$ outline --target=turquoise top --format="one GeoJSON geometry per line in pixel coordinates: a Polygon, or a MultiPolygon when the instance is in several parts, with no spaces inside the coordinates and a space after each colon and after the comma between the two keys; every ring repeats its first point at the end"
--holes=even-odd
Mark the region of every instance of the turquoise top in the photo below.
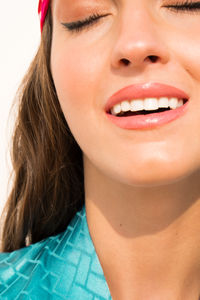
{"type": "Polygon", "coordinates": [[[8,253],[0,253],[0,299],[7,300],[40,300],[38,299],[47,300],[52,299],[59,300],[63,299],[68,300],[112,300],[104,275],[89,232],[86,216],[85,205],[83,205],[82,209],[75,215],[65,231],[57,235],[48,238],[24,248],[8,253]]]}

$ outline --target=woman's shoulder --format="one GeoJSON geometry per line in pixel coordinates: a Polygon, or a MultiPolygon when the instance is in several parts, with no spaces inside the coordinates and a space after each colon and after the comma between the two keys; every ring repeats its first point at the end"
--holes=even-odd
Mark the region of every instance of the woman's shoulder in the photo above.
{"type": "MultiPolygon", "coordinates": [[[[73,217],[66,230],[58,235],[49,237],[39,242],[18,250],[8,253],[0,253],[0,294],[3,298],[0,299],[18,299],[15,295],[25,296],[32,294],[35,295],[39,292],[35,290],[40,290],[40,298],[44,293],[44,299],[49,299],[47,295],[52,294],[52,288],[56,296],[56,286],[59,292],[62,291],[62,280],[65,273],[65,278],[69,277],[73,278],[73,275],[76,270],[79,263],[80,257],[85,250],[85,254],[93,250],[91,246],[88,248],[87,224],[85,214],[85,206],[83,206],[81,210],[73,217]]],[[[22,300],[27,298],[18,298],[22,300]]],[[[33,299],[29,297],[28,299],[33,299]]]]}
{"type": "Polygon", "coordinates": [[[36,300],[40,299],[47,300],[51,299],[58,300],[64,299],[89,300],[111,300],[111,296],[109,290],[105,277],[91,238],[88,227],[85,209],[85,204],[80,211],[74,216],[65,231],[55,236],[50,237],[42,241],[24,248],[8,253],[0,253],[0,299],[8,300],[12,299],[19,300],[36,300]]]}
{"type": "MultiPolygon", "coordinates": [[[[26,258],[26,261],[34,259],[39,259],[45,250],[45,255],[51,255],[52,252],[59,254],[61,250],[64,246],[70,246],[71,242],[71,235],[75,236],[76,235],[78,234],[77,230],[81,231],[80,230],[80,225],[84,225],[82,223],[84,215],[85,209],[84,205],[81,210],[82,211],[77,212],[70,222],[65,231],[62,232],[56,235],[50,236],[36,243],[30,245],[26,247],[10,252],[4,252],[0,253],[0,266],[2,267],[2,264],[6,265],[5,261],[9,266],[12,261],[12,265],[16,263],[19,263],[20,258],[26,258]],[[68,242],[64,245],[63,242],[68,242]]],[[[2,272],[2,268],[0,270],[0,279],[2,272]]]]}

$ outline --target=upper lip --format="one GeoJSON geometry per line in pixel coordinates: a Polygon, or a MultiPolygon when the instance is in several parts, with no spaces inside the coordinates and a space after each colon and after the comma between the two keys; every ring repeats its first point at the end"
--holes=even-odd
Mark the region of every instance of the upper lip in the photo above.
{"type": "Polygon", "coordinates": [[[156,83],[151,82],[151,83],[134,84],[123,88],[118,91],[111,96],[106,103],[105,108],[106,112],[109,112],[113,106],[123,101],[128,100],[132,100],[141,98],[142,99],[152,97],[157,97],[155,98],[164,97],[176,97],[176,98],[188,100],[189,99],[189,95],[183,91],[178,88],[166,84],[156,83]]]}

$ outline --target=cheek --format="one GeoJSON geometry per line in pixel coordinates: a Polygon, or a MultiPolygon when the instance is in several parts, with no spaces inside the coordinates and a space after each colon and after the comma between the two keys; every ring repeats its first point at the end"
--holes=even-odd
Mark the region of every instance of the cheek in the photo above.
{"type": "MultiPolygon", "coordinates": [[[[188,24],[185,25],[184,30],[181,29],[181,33],[179,30],[174,34],[172,39],[169,35],[169,40],[168,44],[170,48],[172,56],[174,57],[175,67],[176,69],[179,62],[181,70],[185,70],[188,74],[188,80],[191,80],[195,79],[200,80],[200,26],[200,22],[198,22],[198,27],[196,23],[196,26],[188,24]]],[[[177,69],[174,70],[177,72],[177,69]]]]}
{"type": "Polygon", "coordinates": [[[62,50],[62,52],[58,54],[52,54],[52,71],[53,77],[57,92],[61,105],[65,109],[75,109],[80,108],[80,105],[84,110],[83,100],[87,96],[89,96],[93,79],[94,70],[92,70],[91,65],[89,70],[87,62],[87,57],[85,57],[85,60],[82,60],[77,50],[73,50],[72,52],[62,50]]]}
{"type": "Polygon", "coordinates": [[[189,45],[187,43],[183,44],[180,43],[180,47],[182,47],[184,55],[183,60],[183,64],[182,64],[189,75],[192,76],[192,80],[197,79],[199,83],[200,79],[200,39],[200,37],[198,42],[190,41],[188,41],[189,45]]]}
{"type": "Polygon", "coordinates": [[[66,46],[52,46],[52,52],[51,65],[52,73],[58,96],[59,99],[64,111],[73,110],[77,111],[77,114],[80,111],[85,111],[89,107],[94,104],[94,101],[100,88],[100,84],[103,71],[103,60],[100,54],[100,48],[98,52],[98,46],[94,49],[91,47],[82,47],[78,43],[70,47],[70,43],[66,46]],[[59,51],[56,51],[56,48],[59,48],[59,51]]]}
{"type": "Polygon", "coordinates": [[[106,54],[102,55],[102,50],[96,46],[95,49],[91,47],[82,47],[78,45],[70,47],[70,43],[66,46],[56,46],[56,44],[52,44],[51,69],[59,101],[67,122],[72,133],[82,149],[85,151],[88,145],[95,136],[101,122],[99,111],[102,111],[102,98],[105,97],[105,83],[107,76],[104,74],[109,70],[104,67],[108,65],[106,61],[106,54]],[[59,48],[59,51],[55,50],[59,48]]]}

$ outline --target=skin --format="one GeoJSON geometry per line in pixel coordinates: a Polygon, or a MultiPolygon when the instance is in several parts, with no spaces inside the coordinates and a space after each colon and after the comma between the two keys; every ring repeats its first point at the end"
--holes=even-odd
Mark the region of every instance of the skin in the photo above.
{"type": "Polygon", "coordinates": [[[162,6],[175,4],[175,0],[160,1],[156,0],[53,0],[52,4],[53,24],[53,34],[51,60],[51,70],[60,103],[70,128],[84,154],[85,195],[86,211],[89,230],[113,299],[118,300],[170,300],[198,300],[200,273],[200,194],[199,190],[200,174],[200,28],[200,12],[173,12],[162,6]],[[131,84],[146,82],[157,82],[171,85],[183,90],[191,97],[187,113],[175,121],[155,129],[141,130],[127,130],[117,127],[106,118],[104,107],[109,97],[120,89],[131,84]],[[93,13],[110,14],[94,25],[79,32],[70,32],[60,24],[84,19],[93,13]],[[148,56],[153,55],[157,58],[154,62],[148,56]],[[122,59],[126,59],[130,63],[125,65],[122,59]]]}

